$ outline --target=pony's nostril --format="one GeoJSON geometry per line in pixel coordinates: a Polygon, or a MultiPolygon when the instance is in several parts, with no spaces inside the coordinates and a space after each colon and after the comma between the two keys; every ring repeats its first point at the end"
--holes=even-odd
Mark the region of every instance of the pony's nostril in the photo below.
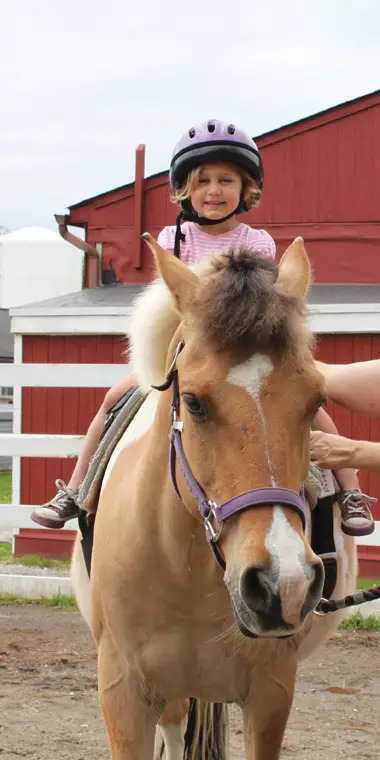
{"type": "Polygon", "coordinates": [[[323,564],[320,562],[316,562],[312,567],[313,572],[314,576],[309,588],[309,594],[310,598],[318,597],[318,601],[322,594],[325,576],[323,564]]]}
{"type": "Polygon", "coordinates": [[[249,608],[257,612],[262,612],[269,608],[271,591],[266,580],[265,571],[261,568],[252,566],[243,571],[241,578],[240,585],[241,593],[242,597],[249,608]]]}

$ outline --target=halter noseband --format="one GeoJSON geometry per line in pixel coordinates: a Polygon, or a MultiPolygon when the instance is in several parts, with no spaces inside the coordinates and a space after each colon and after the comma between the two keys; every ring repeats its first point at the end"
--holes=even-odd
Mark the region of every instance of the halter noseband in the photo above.
{"type": "Polygon", "coordinates": [[[257,488],[238,495],[218,505],[213,500],[209,499],[194,476],[185,455],[182,442],[183,421],[178,420],[180,397],[179,393],[178,372],[176,365],[178,356],[184,347],[184,341],[180,341],[177,347],[165,381],[161,386],[152,386],[161,392],[173,385],[172,410],[172,423],[169,437],[170,441],[169,467],[173,486],[179,498],[183,502],[177,483],[176,474],[176,460],[189,489],[197,504],[199,512],[203,519],[208,540],[216,558],[221,567],[225,570],[225,564],[218,547],[218,541],[222,531],[224,522],[232,516],[250,508],[266,505],[277,505],[291,508],[300,515],[304,531],[306,526],[305,507],[302,488],[300,494],[288,488],[269,487],[265,488],[257,488]]]}

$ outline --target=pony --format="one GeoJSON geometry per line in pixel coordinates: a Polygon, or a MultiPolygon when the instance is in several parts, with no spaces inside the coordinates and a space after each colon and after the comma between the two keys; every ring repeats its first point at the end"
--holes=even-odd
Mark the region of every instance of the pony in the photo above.
{"type": "MultiPolygon", "coordinates": [[[[282,257],[279,265],[243,249],[214,255],[204,268],[196,272],[165,251],[146,233],[145,238],[155,257],[159,278],[142,295],[135,308],[131,326],[132,363],[140,385],[149,395],[112,455],[104,480],[95,522],[91,580],[87,575],[78,538],[73,553],[72,578],[80,609],[88,622],[98,650],[98,691],[113,760],[151,760],[154,753],[156,725],[160,723],[168,760],[182,759],[190,696],[210,716],[213,703],[237,703],[242,710],[247,760],[277,760],[292,703],[298,661],[322,643],[339,623],[340,615],[324,617],[313,614],[322,594],[324,575],[322,562],[310,546],[310,511],[303,497],[303,485],[309,470],[309,436],[312,419],[324,399],[323,380],[312,358],[312,336],[307,325],[306,298],[311,278],[310,264],[301,238],[297,238],[282,257]]],[[[356,560],[354,539],[341,533],[339,511],[335,508],[335,538],[338,556],[337,596],[354,591],[356,560]]],[[[206,758],[225,758],[227,735],[221,728],[206,758]]],[[[206,722],[196,734],[205,748],[206,722]]]]}

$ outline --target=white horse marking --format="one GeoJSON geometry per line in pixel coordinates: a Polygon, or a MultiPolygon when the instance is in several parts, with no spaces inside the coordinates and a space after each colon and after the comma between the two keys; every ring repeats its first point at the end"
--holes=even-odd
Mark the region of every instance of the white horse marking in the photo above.
{"type": "Polygon", "coordinates": [[[227,378],[228,381],[245,389],[255,400],[261,420],[263,429],[265,447],[272,486],[275,487],[276,483],[268,445],[267,428],[265,419],[261,403],[260,394],[262,386],[262,381],[270,374],[273,369],[273,365],[268,356],[260,354],[256,354],[245,362],[234,367],[229,372],[227,378]]]}
{"type": "Polygon", "coordinates": [[[304,601],[306,592],[312,578],[312,571],[307,561],[305,545],[297,532],[290,523],[281,507],[275,506],[273,510],[273,517],[271,526],[265,539],[265,546],[271,557],[271,573],[276,588],[280,594],[283,620],[291,624],[299,620],[300,610],[304,601]]]}
{"type": "Polygon", "coordinates": [[[165,756],[166,760],[182,760],[184,752],[184,739],[188,720],[188,716],[179,724],[172,724],[160,725],[159,727],[165,746],[165,756]]]}

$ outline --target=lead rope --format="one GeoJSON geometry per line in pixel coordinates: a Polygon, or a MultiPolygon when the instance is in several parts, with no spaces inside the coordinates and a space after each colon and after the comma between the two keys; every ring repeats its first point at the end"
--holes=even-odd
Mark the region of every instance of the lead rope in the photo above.
{"type": "Polygon", "coordinates": [[[360,605],[367,602],[373,601],[380,598],[380,586],[373,586],[372,588],[349,595],[341,599],[335,600],[331,600],[321,599],[314,612],[318,615],[324,615],[328,613],[360,605]]]}

